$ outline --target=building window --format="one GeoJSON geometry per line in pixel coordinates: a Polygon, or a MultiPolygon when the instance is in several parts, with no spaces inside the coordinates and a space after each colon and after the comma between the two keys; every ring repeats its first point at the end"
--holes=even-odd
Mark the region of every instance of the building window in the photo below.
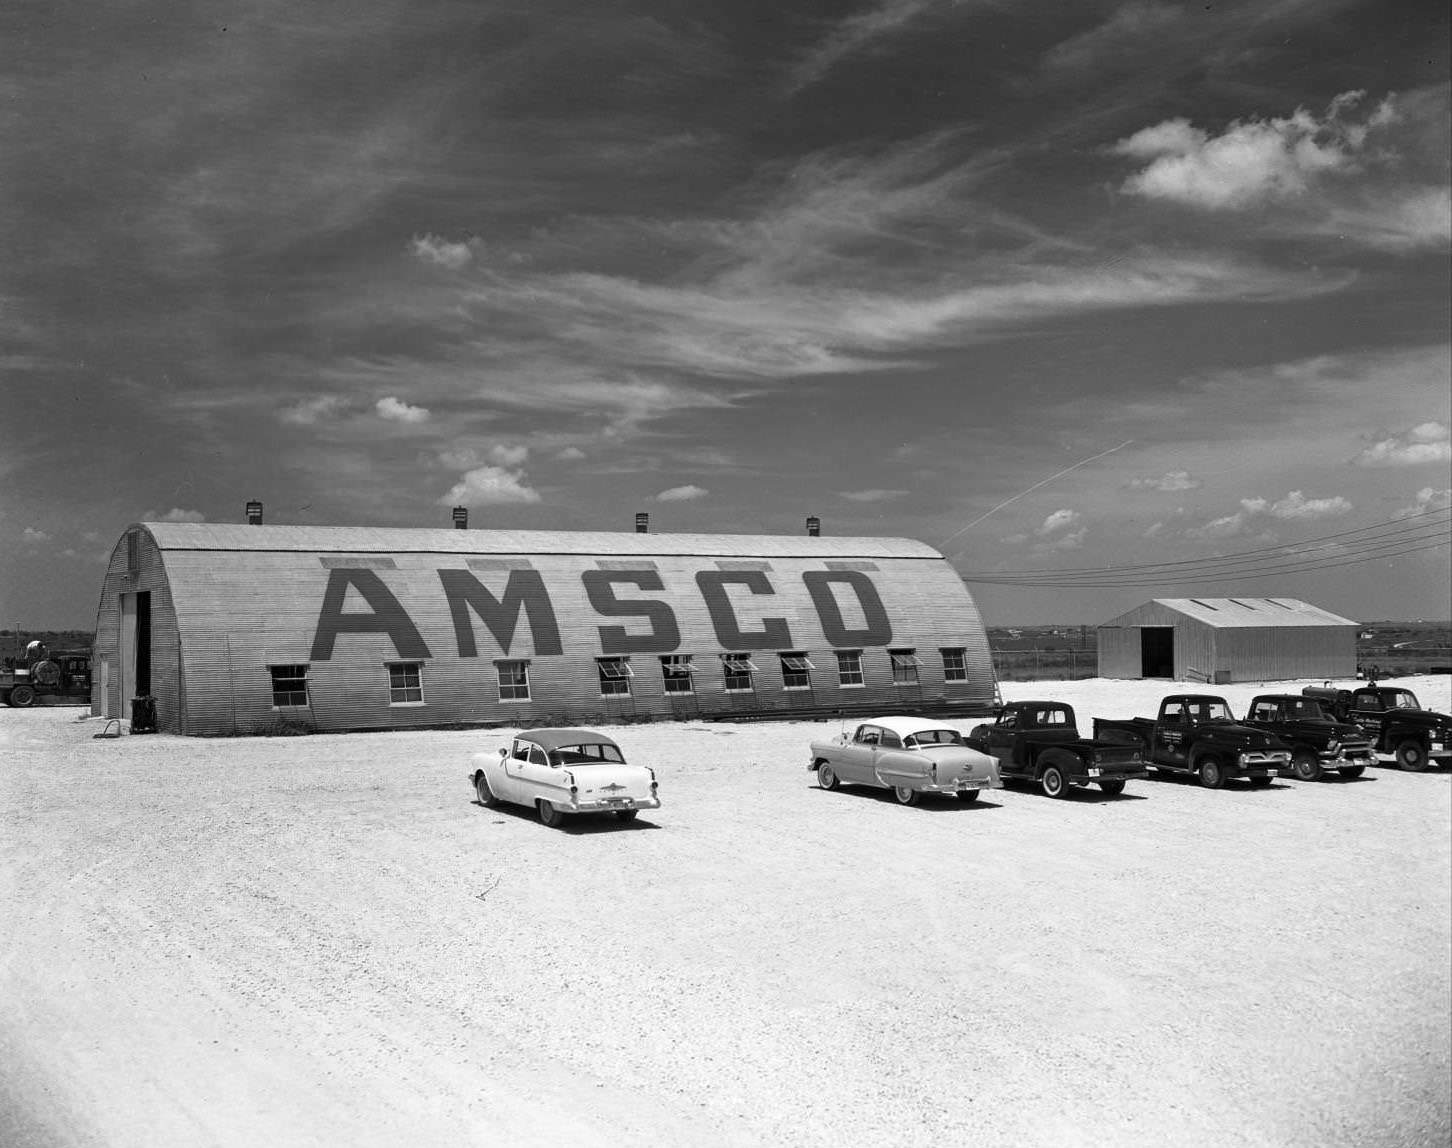
{"type": "Polygon", "coordinates": [[[131,574],[138,574],[140,567],[140,558],[139,531],[131,531],[126,534],[127,556],[127,572],[131,574]]]}
{"type": "Polygon", "coordinates": [[[891,661],[894,685],[917,685],[919,681],[918,668],[921,663],[912,649],[888,650],[891,661]]]}
{"type": "Polygon", "coordinates": [[[306,674],[308,670],[307,664],[269,666],[272,683],[273,703],[274,707],[305,707],[309,704],[308,699],[306,674]]]}
{"type": "Polygon", "coordinates": [[[754,688],[753,676],[758,668],[746,654],[724,654],[722,658],[725,688],[726,692],[751,692],[754,688]]]}
{"type": "Polygon", "coordinates": [[[694,693],[693,673],[695,669],[691,655],[668,655],[660,657],[661,663],[665,694],[688,695],[694,693]]]}
{"type": "Polygon", "coordinates": [[[839,687],[862,687],[864,683],[860,650],[840,650],[835,652],[838,666],[839,687]]]}
{"type": "Polygon", "coordinates": [[[597,667],[601,696],[631,695],[631,680],[633,673],[628,658],[597,658],[597,667]]]}
{"type": "Polygon", "coordinates": [[[498,680],[498,695],[500,701],[530,701],[530,690],[527,661],[499,661],[495,663],[498,680]]]}
{"type": "Polygon", "coordinates": [[[804,653],[790,653],[780,655],[781,669],[784,688],[788,690],[801,690],[810,689],[811,685],[810,673],[815,667],[804,653]]]}
{"type": "Polygon", "coordinates": [[[968,682],[968,674],[966,664],[966,648],[944,648],[940,650],[942,657],[944,682],[968,682]]]}
{"type": "Polygon", "coordinates": [[[423,704],[420,663],[392,663],[387,665],[390,689],[390,705],[423,704]]]}

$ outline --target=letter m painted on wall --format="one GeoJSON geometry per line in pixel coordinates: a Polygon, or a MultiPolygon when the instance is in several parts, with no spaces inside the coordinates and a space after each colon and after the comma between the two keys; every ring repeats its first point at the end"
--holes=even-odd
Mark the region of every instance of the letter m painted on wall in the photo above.
{"type": "Polygon", "coordinates": [[[551,601],[539,572],[534,570],[511,570],[501,599],[497,597],[467,570],[441,569],[438,573],[448,602],[460,657],[478,657],[470,609],[482,620],[504,654],[509,653],[521,611],[527,616],[535,655],[557,655],[563,653],[558,625],[551,601]]]}

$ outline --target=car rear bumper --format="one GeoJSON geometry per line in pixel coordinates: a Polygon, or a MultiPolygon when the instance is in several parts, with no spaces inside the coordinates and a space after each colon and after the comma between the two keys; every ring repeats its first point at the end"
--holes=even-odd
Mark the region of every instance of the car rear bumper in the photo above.
{"type": "Polygon", "coordinates": [[[954,793],[1002,787],[1002,780],[984,777],[982,778],[964,778],[948,782],[916,781],[909,783],[911,788],[920,792],[933,793],[954,793]]]}
{"type": "Polygon", "coordinates": [[[1089,767],[1086,771],[1072,776],[1071,780],[1078,784],[1095,784],[1107,781],[1125,781],[1149,778],[1148,768],[1141,766],[1112,766],[1110,767],[1089,767]]]}
{"type": "Polygon", "coordinates": [[[576,800],[567,804],[561,801],[555,801],[555,806],[563,812],[580,813],[614,811],[636,809],[655,809],[660,807],[661,803],[658,796],[652,795],[647,797],[633,797],[625,796],[606,799],[576,800]]]}

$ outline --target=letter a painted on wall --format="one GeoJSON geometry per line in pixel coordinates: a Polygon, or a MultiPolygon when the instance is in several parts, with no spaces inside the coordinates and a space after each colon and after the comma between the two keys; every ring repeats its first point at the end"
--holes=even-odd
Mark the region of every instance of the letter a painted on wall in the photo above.
{"type": "Polygon", "coordinates": [[[754,595],[776,595],[764,571],[747,571],[702,571],[697,573],[696,580],[712,621],[718,641],[727,650],[755,650],[788,649],[793,645],[789,625],[785,618],[763,618],[761,631],[743,632],[723,586],[731,583],[744,585],[754,595]]]}
{"type": "Polygon", "coordinates": [[[562,646],[558,624],[547,589],[539,572],[535,570],[510,570],[502,601],[496,597],[467,570],[441,568],[438,572],[449,606],[460,657],[478,657],[473,625],[469,615],[470,608],[481,618],[503,653],[509,654],[521,609],[526,614],[535,654],[539,656],[562,654],[562,646]]]}
{"type": "Polygon", "coordinates": [[[668,603],[658,600],[620,600],[615,595],[612,583],[630,583],[644,590],[662,591],[665,585],[658,572],[651,570],[589,570],[582,573],[581,578],[591,605],[597,614],[607,617],[645,617],[651,621],[651,633],[631,634],[622,626],[599,626],[601,650],[605,654],[623,653],[672,652],[680,646],[680,634],[676,618],[668,603]]]}
{"type": "Polygon", "coordinates": [[[399,657],[410,659],[431,657],[430,651],[412,620],[397,599],[374,571],[366,569],[333,569],[330,574],[310,653],[311,661],[331,660],[337,636],[347,633],[383,633],[390,636],[399,657]],[[358,592],[371,609],[365,613],[344,613],[343,606],[350,586],[358,592]]]}
{"type": "Polygon", "coordinates": [[[821,623],[828,645],[838,647],[885,645],[892,640],[892,627],[875,585],[866,573],[859,571],[808,571],[803,573],[803,580],[810,594],[821,623]],[[864,629],[847,629],[840,606],[832,587],[834,583],[851,586],[856,595],[864,617],[864,629]]]}

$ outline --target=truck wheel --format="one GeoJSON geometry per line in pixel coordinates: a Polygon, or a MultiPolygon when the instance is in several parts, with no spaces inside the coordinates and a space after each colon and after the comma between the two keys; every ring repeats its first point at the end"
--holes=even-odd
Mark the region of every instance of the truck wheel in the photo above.
{"type": "Polygon", "coordinates": [[[1059,766],[1051,764],[1044,768],[1039,780],[1041,788],[1044,794],[1052,798],[1062,798],[1068,793],[1069,784],[1062,770],[1059,766]]]}
{"type": "Polygon", "coordinates": [[[1120,795],[1124,792],[1126,784],[1125,780],[1106,780],[1098,783],[1103,793],[1107,795],[1114,796],[1120,795]]]}
{"type": "Polygon", "coordinates": [[[475,776],[475,788],[479,804],[487,808],[498,808],[501,803],[493,793],[483,772],[479,771],[475,776]]]}
{"type": "Polygon", "coordinates": [[[918,791],[906,786],[895,786],[893,791],[897,801],[901,804],[907,806],[915,805],[918,801],[919,795],[918,791]]]}
{"type": "Polygon", "coordinates": [[[840,784],[840,780],[828,763],[822,761],[818,768],[818,779],[819,787],[825,790],[836,790],[840,784]]]}
{"type": "Polygon", "coordinates": [[[545,825],[551,827],[559,827],[565,817],[551,801],[544,799],[539,799],[536,803],[539,820],[545,825]]]}
{"type": "Polygon", "coordinates": [[[1297,780],[1310,782],[1318,780],[1322,775],[1322,768],[1316,754],[1310,750],[1300,749],[1293,752],[1290,765],[1293,774],[1297,780]]]}
{"type": "Polygon", "coordinates": [[[1195,771],[1200,784],[1205,788],[1214,789],[1222,787],[1225,781],[1224,772],[1218,760],[1212,756],[1202,757],[1196,766],[1195,771]]]}
{"type": "Polygon", "coordinates": [[[1365,767],[1361,765],[1355,766],[1343,767],[1338,770],[1341,777],[1348,779],[1355,779],[1361,777],[1365,771],[1365,767]]]}
{"type": "MultiPolygon", "coordinates": [[[[1404,770],[1414,772],[1424,771],[1427,767],[1428,757],[1425,749],[1417,739],[1408,739],[1401,742],[1396,746],[1395,755],[1399,766],[1404,770]]],[[[23,687],[17,687],[16,691],[11,694],[13,699],[14,693],[23,687]]]]}
{"type": "Polygon", "coordinates": [[[34,704],[36,697],[36,693],[33,687],[27,684],[21,684],[13,687],[9,696],[9,704],[14,707],[21,708],[27,708],[34,704]]]}

